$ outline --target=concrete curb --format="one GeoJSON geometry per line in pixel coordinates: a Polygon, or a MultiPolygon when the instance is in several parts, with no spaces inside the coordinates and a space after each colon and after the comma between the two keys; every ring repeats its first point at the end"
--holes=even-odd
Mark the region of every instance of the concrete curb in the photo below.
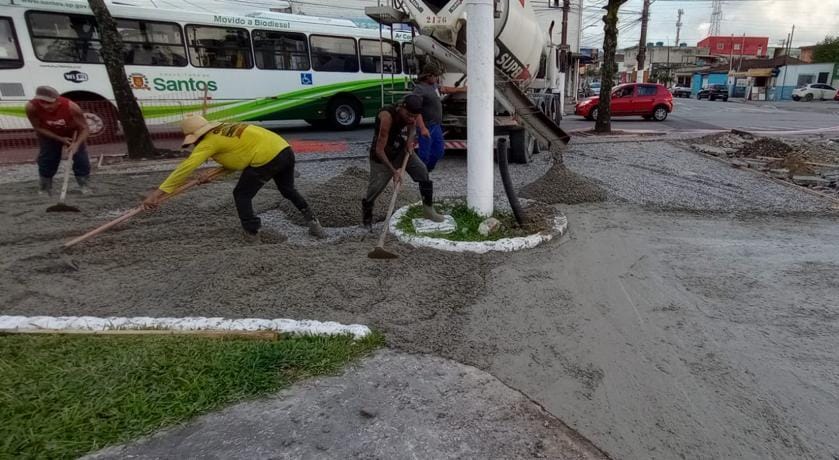
{"type": "Polygon", "coordinates": [[[207,331],[211,332],[222,331],[226,332],[245,331],[272,331],[297,335],[331,335],[352,334],[357,340],[372,333],[367,326],[355,324],[347,325],[334,322],[324,322],[309,320],[275,319],[235,319],[196,317],[173,318],[135,317],[107,317],[77,316],[56,317],[48,316],[0,316],[0,331],[5,332],[60,331],[64,330],[85,331],[136,330],[207,331]]]}
{"type": "Polygon", "coordinates": [[[512,252],[533,248],[556,237],[560,237],[566,233],[568,228],[568,221],[566,216],[557,210],[558,215],[554,219],[552,230],[522,237],[512,238],[504,238],[496,241],[472,242],[453,241],[437,238],[408,234],[397,228],[397,224],[401,218],[413,204],[398,209],[392,216],[389,224],[391,233],[395,235],[400,242],[416,247],[429,248],[452,252],[469,252],[481,254],[492,252],[512,252]]]}

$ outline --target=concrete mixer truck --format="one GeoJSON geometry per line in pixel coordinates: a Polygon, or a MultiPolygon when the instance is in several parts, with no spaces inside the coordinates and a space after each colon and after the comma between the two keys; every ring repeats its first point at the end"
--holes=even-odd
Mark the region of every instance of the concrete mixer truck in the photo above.
{"type": "MultiPolygon", "coordinates": [[[[549,32],[541,28],[531,6],[531,0],[495,0],[495,99],[496,103],[495,136],[509,136],[511,162],[526,163],[533,154],[545,149],[556,151],[565,146],[570,138],[560,128],[560,90],[557,77],[558,47],[551,42],[549,32]]],[[[466,68],[466,32],[467,24],[465,0],[394,0],[390,6],[369,7],[364,10],[369,17],[383,24],[392,26],[399,23],[411,24],[418,33],[413,40],[414,56],[404,56],[419,68],[430,59],[445,68],[444,83],[451,86],[467,81],[466,68]]],[[[450,95],[444,102],[443,128],[446,132],[447,148],[466,148],[466,94],[450,95]]]]}

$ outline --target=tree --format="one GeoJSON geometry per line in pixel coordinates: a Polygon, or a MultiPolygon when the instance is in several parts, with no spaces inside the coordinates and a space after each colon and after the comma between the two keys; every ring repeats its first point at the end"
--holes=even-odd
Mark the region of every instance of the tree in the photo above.
{"type": "Polygon", "coordinates": [[[618,31],[617,27],[618,17],[618,10],[627,0],[608,0],[608,4],[603,8],[607,11],[603,18],[604,24],[603,59],[603,63],[601,71],[601,86],[599,98],[598,114],[594,130],[598,133],[611,133],[611,93],[617,71],[617,65],[615,56],[616,52],[618,31]]]}
{"type": "Polygon", "coordinates": [[[89,0],[89,5],[96,19],[101,39],[101,55],[105,65],[114,94],[118,110],[118,116],[121,123],[128,149],[128,158],[139,158],[151,156],[156,152],[143,116],[131,89],[124,67],[123,53],[123,44],[114,20],[108,10],[104,0],[89,0]]]}
{"type": "Polygon", "coordinates": [[[813,52],[813,62],[818,63],[839,63],[839,36],[834,37],[828,35],[825,39],[817,44],[813,52]]]}

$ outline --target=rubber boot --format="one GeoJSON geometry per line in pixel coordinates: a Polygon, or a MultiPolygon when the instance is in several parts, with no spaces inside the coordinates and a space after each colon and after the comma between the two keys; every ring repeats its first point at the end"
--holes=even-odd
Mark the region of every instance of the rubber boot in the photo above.
{"type": "Polygon", "coordinates": [[[260,242],[260,237],[258,232],[250,232],[246,230],[242,230],[242,239],[244,243],[249,244],[256,244],[260,242]]]}
{"type": "Polygon", "coordinates": [[[52,191],[53,179],[49,177],[44,177],[40,176],[39,179],[39,189],[38,194],[41,195],[52,196],[52,191]]]}
{"type": "Polygon", "coordinates": [[[325,234],[321,225],[318,220],[314,215],[310,208],[307,208],[301,211],[307,223],[309,230],[309,234],[319,239],[325,238],[325,234]]]}
{"type": "Polygon", "coordinates": [[[89,186],[89,176],[76,176],[76,180],[79,186],[80,190],[83,195],[88,195],[92,194],[92,190],[89,186]]]}
{"type": "Polygon", "coordinates": [[[373,202],[369,202],[365,199],[362,199],[362,227],[368,231],[372,231],[373,209],[373,202]]]}
{"type": "Polygon", "coordinates": [[[442,222],[445,220],[443,216],[437,213],[433,206],[433,181],[421,181],[419,184],[420,193],[422,197],[423,205],[423,217],[435,222],[442,222]]]}

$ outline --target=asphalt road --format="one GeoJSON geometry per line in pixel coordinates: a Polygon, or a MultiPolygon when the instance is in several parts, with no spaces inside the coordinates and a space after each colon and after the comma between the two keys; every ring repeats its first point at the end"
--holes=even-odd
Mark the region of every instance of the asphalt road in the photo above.
{"type": "MultiPolygon", "coordinates": [[[[676,107],[665,122],[646,121],[640,117],[617,117],[613,119],[613,129],[626,130],[650,130],[671,132],[695,130],[739,129],[743,130],[775,132],[833,128],[839,133],[839,103],[750,103],[714,101],[680,98],[674,100],[676,107]]],[[[568,131],[591,129],[594,123],[575,115],[567,115],[561,126],[568,131]]],[[[573,111],[573,107],[566,107],[569,113],[573,111]]]]}

